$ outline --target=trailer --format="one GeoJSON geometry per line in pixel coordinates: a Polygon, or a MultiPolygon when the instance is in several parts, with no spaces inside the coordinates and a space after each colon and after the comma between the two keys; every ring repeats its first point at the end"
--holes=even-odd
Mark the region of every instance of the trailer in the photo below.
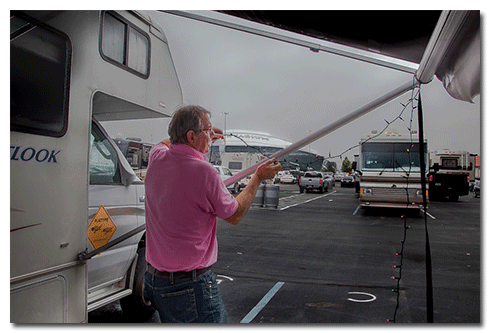
{"type": "Polygon", "coordinates": [[[470,174],[474,169],[469,151],[457,151],[445,149],[431,151],[429,155],[430,167],[428,176],[429,194],[429,200],[434,201],[441,200],[447,198],[452,201],[458,201],[460,196],[469,195],[469,190],[470,174]]]}

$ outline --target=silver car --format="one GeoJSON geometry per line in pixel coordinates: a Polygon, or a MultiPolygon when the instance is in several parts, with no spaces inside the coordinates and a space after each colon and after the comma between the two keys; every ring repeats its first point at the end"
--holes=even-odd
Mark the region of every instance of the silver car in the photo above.
{"type": "MultiPolygon", "coordinates": [[[[215,165],[214,167],[216,171],[220,174],[221,179],[224,181],[229,178],[233,176],[233,175],[229,168],[222,166],[215,165]]],[[[238,182],[231,184],[227,187],[230,192],[233,193],[239,193],[240,189],[240,186],[238,182]]]]}

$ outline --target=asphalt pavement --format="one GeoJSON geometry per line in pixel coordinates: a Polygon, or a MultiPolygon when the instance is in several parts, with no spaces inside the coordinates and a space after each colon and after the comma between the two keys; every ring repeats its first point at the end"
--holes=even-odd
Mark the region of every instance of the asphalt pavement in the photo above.
{"type": "MultiPolygon", "coordinates": [[[[227,308],[230,324],[248,323],[307,324],[364,324],[391,325],[411,323],[426,323],[432,312],[427,312],[425,214],[407,214],[398,210],[365,211],[360,209],[353,188],[342,188],[338,184],[328,193],[299,193],[297,185],[281,184],[279,194],[280,199],[278,208],[252,207],[242,221],[237,226],[218,220],[218,238],[219,248],[218,261],[213,268],[220,282],[220,288],[227,308]]],[[[481,242],[480,199],[465,195],[457,202],[430,202],[427,213],[430,252],[432,257],[433,309],[434,323],[447,323],[477,324],[481,322],[481,276],[480,269],[481,242]]],[[[120,306],[116,302],[89,314],[89,323],[125,322],[120,306]]],[[[148,322],[159,322],[156,313],[148,322]]]]}

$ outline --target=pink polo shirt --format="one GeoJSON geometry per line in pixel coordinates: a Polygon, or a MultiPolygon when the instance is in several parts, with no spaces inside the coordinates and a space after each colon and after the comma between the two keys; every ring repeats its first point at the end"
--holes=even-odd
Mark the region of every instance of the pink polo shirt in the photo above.
{"type": "Polygon", "coordinates": [[[181,271],[188,271],[207,267],[217,262],[217,242],[216,233],[217,217],[224,219],[228,218],[234,214],[238,207],[238,201],[229,193],[219,175],[203,154],[190,146],[183,144],[171,144],[169,148],[163,144],[157,144],[151,149],[147,173],[145,179],[146,211],[146,261],[157,269],[170,272],[181,271]]]}

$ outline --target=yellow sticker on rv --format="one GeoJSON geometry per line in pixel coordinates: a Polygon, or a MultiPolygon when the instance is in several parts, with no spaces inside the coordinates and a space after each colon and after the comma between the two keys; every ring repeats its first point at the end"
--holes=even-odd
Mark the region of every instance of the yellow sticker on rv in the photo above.
{"type": "Polygon", "coordinates": [[[101,204],[98,210],[92,219],[88,227],[88,237],[91,244],[94,249],[96,249],[108,243],[111,238],[116,231],[117,227],[113,222],[110,216],[105,208],[101,204]]]}

